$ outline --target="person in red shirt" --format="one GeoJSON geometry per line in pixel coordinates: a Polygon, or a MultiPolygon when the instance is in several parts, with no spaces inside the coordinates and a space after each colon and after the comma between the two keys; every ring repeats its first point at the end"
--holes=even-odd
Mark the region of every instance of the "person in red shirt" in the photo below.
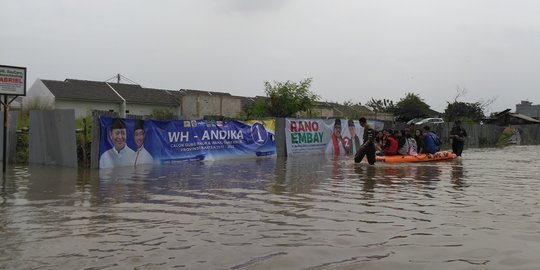
{"type": "Polygon", "coordinates": [[[398,144],[397,140],[393,137],[393,132],[390,130],[384,130],[384,134],[386,139],[386,143],[383,148],[378,154],[379,156],[386,155],[386,156],[397,155],[398,148],[398,144]]]}

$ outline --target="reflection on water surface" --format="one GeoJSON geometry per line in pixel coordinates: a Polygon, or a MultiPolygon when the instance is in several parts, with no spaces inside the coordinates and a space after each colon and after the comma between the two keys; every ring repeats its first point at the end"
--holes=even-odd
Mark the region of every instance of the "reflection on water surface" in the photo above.
{"type": "Polygon", "coordinates": [[[462,159],[450,162],[372,166],[355,164],[349,159],[334,159],[323,156],[297,156],[286,160],[273,158],[211,162],[201,162],[99,171],[88,171],[40,166],[18,167],[9,169],[0,198],[0,267],[8,269],[302,269],[537,269],[540,262],[536,255],[540,249],[540,212],[539,208],[540,174],[540,146],[519,146],[500,149],[468,149],[462,159]]]}

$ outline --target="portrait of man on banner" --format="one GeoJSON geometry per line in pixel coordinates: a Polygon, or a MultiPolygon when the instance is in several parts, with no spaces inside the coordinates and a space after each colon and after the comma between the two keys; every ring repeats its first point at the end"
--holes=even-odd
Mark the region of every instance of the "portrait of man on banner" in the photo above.
{"type": "Polygon", "coordinates": [[[128,147],[126,142],[127,136],[127,132],[126,127],[125,120],[120,118],[113,118],[107,130],[107,140],[109,145],[113,144],[113,147],[103,152],[100,157],[99,168],[106,168],[126,166],[133,165],[135,151],[128,147]]]}

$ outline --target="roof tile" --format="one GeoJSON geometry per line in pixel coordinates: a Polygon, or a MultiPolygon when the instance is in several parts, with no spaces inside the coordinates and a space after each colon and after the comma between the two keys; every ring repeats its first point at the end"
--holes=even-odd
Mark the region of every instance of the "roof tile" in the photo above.
{"type": "Polygon", "coordinates": [[[56,98],[63,99],[89,100],[96,101],[122,102],[122,99],[103,82],[88,81],[67,79],[65,81],[43,80],[42,81],[56,98]]]}

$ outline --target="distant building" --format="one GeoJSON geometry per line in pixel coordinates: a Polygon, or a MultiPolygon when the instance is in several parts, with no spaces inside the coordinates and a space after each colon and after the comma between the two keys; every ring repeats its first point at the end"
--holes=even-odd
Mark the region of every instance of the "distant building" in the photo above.
{"type": "Polygon", "coordinates": [[[540,124],[540,120],[535,119],[523,114],[510,112],[511,109],[507,109],[503,111],[498,113],[487,119],[483,119],[483,123],[490,124],[495,124],[500,126],[517,125],[540,124]]]}
{"type": "Polygon", "coordinates": [[[516,113],[522,114],[536,119],[540,119],[540,105],[532,105],[532,102],[526,101],[521,101],[521,103],[516,105],[516,113]]]}
{"type": "Polygon", "coordinates": [[[240,97],[235,97],[227,93],[221,93],[206,91],[181,89],[177,90],[170,90],[146,88],[136,84],[129,84],[67,79],[63,81],[37,79],[27,92],[27,96],[23,98],[23,107],[42,107],[58,109],[74,109],[76,118],[85,117],[95,110],[116,112],[122,117],[129,115],[136,115],[149,116],[154,110],[169,111],[178,118],[187,119],[203,118],[208,115],[217,115],[227,117],[238,117],[242,110],[240,97]]]}

